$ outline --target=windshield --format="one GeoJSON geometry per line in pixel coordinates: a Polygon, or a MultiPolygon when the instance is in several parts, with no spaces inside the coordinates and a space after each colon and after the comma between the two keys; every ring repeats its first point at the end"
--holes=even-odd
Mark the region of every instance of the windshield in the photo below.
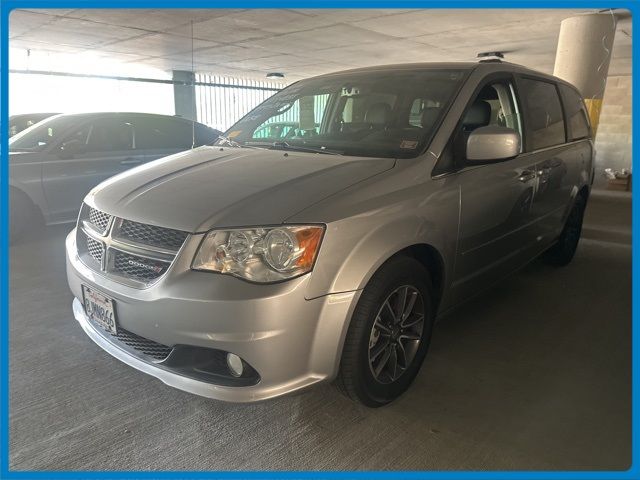
{"type": "Polygon", "coordinates": [[[33,114],[24,114],[11,116],[9,119],[9,123],[10,127],[9,132],[9,138],[37,123],[56,114],[53,113],[35,113],[33,114]]]}
{"type": "Polygon", "coordinates": [[[78,121],[73,117],[57,116],[38,123],[18,133],[9,139],[9,151],[38,152],[45,150],[47,147],[56,143],[61,139],[61,135],[78,121]]]}
{"type": "Polygon", "coordinates": [[[347,73],[300,81],[276,94],[254,109],[227,131],[217,144],[243,147],[256,146],[359,156],[405,158],[417,156],[426,146],[448,106],[463,81],[466,70],[418,70],[347,73]]]}

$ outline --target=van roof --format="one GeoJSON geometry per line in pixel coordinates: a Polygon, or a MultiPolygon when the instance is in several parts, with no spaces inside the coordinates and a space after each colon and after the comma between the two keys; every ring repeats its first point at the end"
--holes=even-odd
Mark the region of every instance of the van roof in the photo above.
{"type": "Polygon", "coordinates": [[[506,72],[519,73],[525,75],[533,75],[537,77],[541,77],[554,82],[567,85],[576,90],[575,86],[564,80],[549,74],[528,68],[521,65],[501,60],[493,61],[488,61],[465,62],[430,62],[416,63],[394,64],[374,66],[351,69],[320,75],[314,78],[325,77],[329,77],[334,75],[400,71],[423,70],[445,70],[449,69],[456,70],[479,70],[486,73],[499,72],[506,72]]]}

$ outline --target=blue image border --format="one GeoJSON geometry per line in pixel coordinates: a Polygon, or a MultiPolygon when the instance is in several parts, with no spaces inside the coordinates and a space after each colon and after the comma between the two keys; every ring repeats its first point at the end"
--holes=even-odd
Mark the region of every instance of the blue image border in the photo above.
{"type": "MultiPolygon", "coordinates": [[[[182,9],[195,8],[382,8],[396,9],[417,8],[469,8],[520,9],[540,8],[567,9],[628,9],[631,13],[633,26],[640,5],[635,1],[613,2],[609,1],[529,0],[502,1],[498,0],[439,0],[435,1],[415,0],[326,0],[235,0],[231,2],[191,0],[0,0],[0,223],[0,478],[13,479],[102,478],[335,478],[488,479],[640,479],[638,435],[640,428],[637,412],[639,375],[637,348],[639,344],[636,307],[632,304],[632,456],[630,468],[624,471],[419,471],[361,472],[340,471],[326,472],[283,471],[267,472],[245,471],[218,472],[198,471],[137,472],[119,471],[23,471],[9,470],[9,259],[8,157],[9,17],[12,10],[26,8],[178,8],[182,9]]],[[[640,80],[636,74],[639,52],[638,46],[632,42],[632,77],[633,99],[632,120],[638,117],[640,80]]],[[[635,250],[639,216],[638,201],[632,199],[632,251],[635,250]]],[[[637,142],[640,120],[632,125],[634,165],[640,152],[637,142]]],[[[636,256],[632,254],[632,278],[636,279],[639,267],[636,256]]],[[[632,299],[638,298],[638,283],[632,280],[632,299]]],[[[633,191],[640,187],[640,182],[632,175],[633,191]]]]}

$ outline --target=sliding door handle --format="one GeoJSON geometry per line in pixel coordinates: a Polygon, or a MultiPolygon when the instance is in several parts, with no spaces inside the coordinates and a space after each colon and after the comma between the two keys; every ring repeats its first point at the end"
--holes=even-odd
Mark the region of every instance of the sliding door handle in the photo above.
{"type": "Polygon", "coordinates": [[[527,182],[536,178],[536,172],[531,170],[526,170],[522,171],[518,178],[519,181],[525,183],[523,182],[527,182]]]}

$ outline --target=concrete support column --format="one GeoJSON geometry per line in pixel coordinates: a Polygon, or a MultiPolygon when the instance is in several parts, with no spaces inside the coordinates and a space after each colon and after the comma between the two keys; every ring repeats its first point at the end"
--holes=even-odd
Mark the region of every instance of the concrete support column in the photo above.
{"type": "Polygon", "coordinates": [[[195,88],[195,73],[188,71],[173,70],[174,89],[174,96],[175,114],[184,118],[195,121],[197,116],[195,88]]]}
{"type": "Polygon", "coordinates": [[[583,95],[590,117],[594,133],[597,129],[613,47],[616,25],[616,17],[610,13],[594,13],[567,18],[562,23],[558,43],[554,71],[554,75],[571,83],[577,87],[583,95]]]}

